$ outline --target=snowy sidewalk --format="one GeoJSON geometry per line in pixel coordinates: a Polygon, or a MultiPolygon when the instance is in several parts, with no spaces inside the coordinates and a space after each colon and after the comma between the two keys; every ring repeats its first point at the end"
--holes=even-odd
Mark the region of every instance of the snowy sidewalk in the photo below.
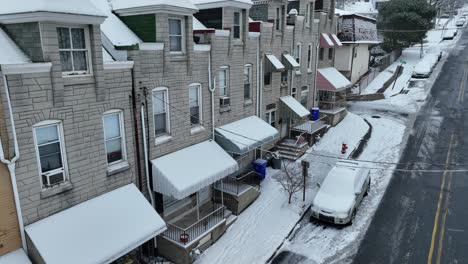
{"type": "Polygon", "coordinates": [[[252,205],[239,215],[237,220],[218,241],[204,252],[196,263],[265,263],[281,244],[300,219],[311,202],[316,192],[315,183],[322,180],[336,162],[337,158],[330,158],[325,156],[347,157],[353,148],[359,145],[361,139],[367,133],[369,126],[357,115],[349,113],[344,120],[325,135],[318,144],[311,149],[302,158],[311,161],[311,167],[309,171],[312,178],[312,188],[307,190],[305,203],[302,202],[302,193],[296,195],[293,199],[292,205],[287,203],[287,195],[281,187],[272,177],[275,173],[281,173],[281,171],[268,168],[267,177],[262,183],[261,188],[262,193],[252,205]],[[347,143],[350,151],[345,155],[341,154],[341,145],[343,141],[347,143]],[[324,156],[316,156],[312,154],[318,154],[324,156]]]}

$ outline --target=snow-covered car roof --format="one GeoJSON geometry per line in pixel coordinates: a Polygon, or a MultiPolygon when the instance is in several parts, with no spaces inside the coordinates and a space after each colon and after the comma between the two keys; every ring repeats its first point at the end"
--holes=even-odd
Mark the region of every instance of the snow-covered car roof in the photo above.
{"type": "Polygon", "coordinates": [[[427,60],[423,59],[421,61],[417,63],[413,71],[414,73],[419,74],[428,74],[431,72],[432,68],[431,62],[427,60]]]}

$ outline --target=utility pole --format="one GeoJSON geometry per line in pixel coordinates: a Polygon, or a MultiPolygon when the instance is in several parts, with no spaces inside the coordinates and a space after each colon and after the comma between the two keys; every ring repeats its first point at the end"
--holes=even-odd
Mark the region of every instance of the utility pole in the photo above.
{"type": "Polygon", "coordinates": [[[308,168],[310,167],[310,163],[307,161],[302,159],[301,164],[303,168],[302,172],[303,176],[303,200],[305,203],[306,186],[306,181],[308,174],[308,168]]]}

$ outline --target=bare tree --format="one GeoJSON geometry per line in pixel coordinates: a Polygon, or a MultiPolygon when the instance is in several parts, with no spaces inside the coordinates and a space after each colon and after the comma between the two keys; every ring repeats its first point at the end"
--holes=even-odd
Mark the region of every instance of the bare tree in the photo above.
{"type": "Polygon", "coordinates": [[[302,175],[302,167],[300,163],[294,162],[285,163],[283,159],[282,164],[282,169],[281,173],[277,173],[273,178],[277,181],[288,194],[288,201],[290,205],[291,203],[292,197],[295,193],[301,191],[304,187],[304,183],[306,188],[310,181],[306,179],[305,184],[304,179],[302,175]]]}

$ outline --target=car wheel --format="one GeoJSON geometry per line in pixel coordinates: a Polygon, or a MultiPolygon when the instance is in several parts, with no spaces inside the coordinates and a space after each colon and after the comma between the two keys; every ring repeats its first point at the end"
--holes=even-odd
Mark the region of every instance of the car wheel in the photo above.
{"type": "Polygon", "coordinates": [[[366,191],[364,195],[364,196],[368,196],[370,189],[371,182],[369,180],[366,191]]]}

